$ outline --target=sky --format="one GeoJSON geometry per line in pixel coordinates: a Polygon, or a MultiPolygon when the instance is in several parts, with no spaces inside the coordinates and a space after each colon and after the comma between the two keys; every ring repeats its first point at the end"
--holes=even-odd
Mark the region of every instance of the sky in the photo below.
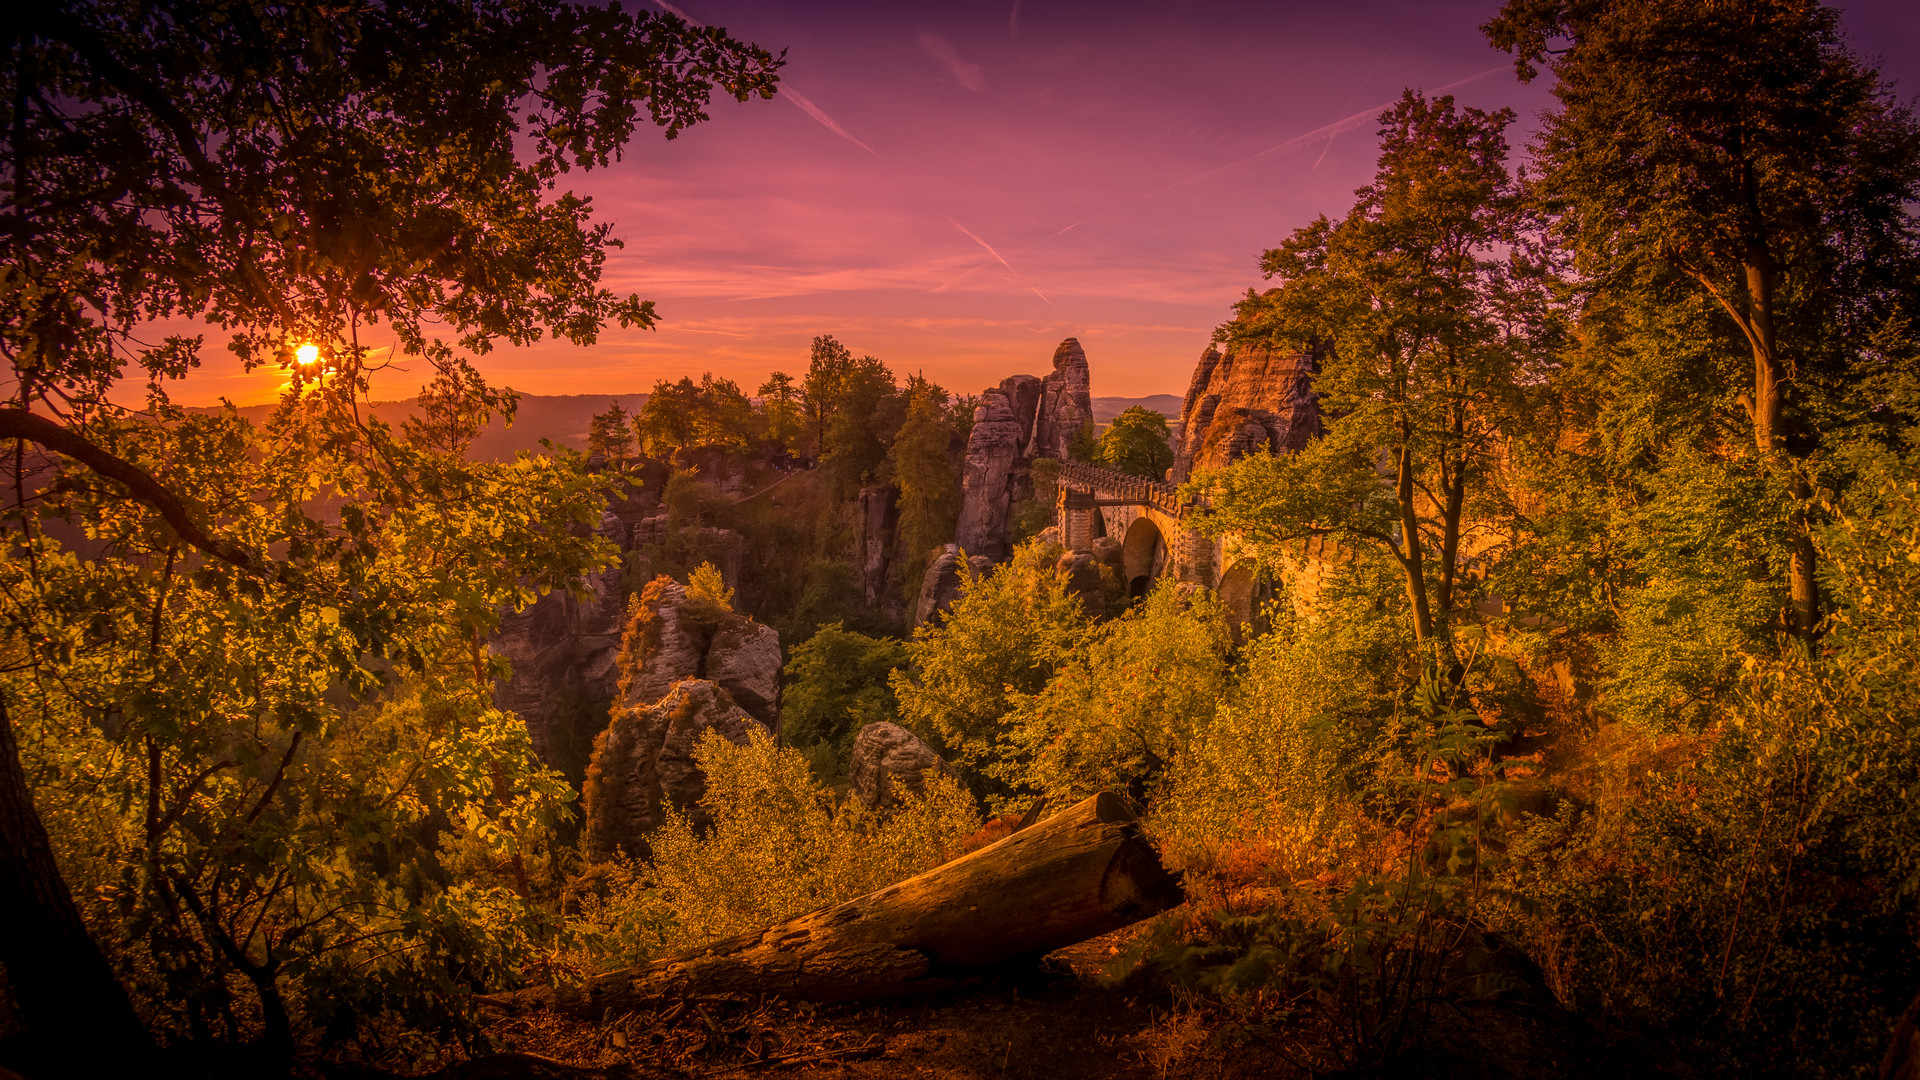
{"type": "MultiPolygon", "coordinates": [[[[1016,373],[1046,373],[1056,343],[1072,335],[1086,348],[1096,397],[1182,393],[1213,330],[1258,278],[1258,255],[1319,214],[1341,215],[1373,171],[1376,117],[1406,87],[1454,95],[1463,105],[1516,110],[1516,152],[1551,99],[1547,78],[1523,86],[1476,29],[1499,9],[1498,0],[1147,3],[1130,0],[881,0],[869,4],[758,0],[670,0],[684,16],[787,55],[776,100],[715,101],[711,118],[670,142],[645,129],[615,166],[570,178],[626,243],[607,260],[605,285],[655,301],[661,321],[654,331],[608,329],[591,348],[559,343],[497,350],[475,362],[491,382],[535,394],[643,393],[657,380],[713,372],[755,391],[770,370],[805,371],[811,339],[820,334],[965,394],[1016,373]]],[[[1855,50],[1877,59],[1907,101],[1920,89],[1920,4],[1880,1],[1842,6],[1855,50]]],[[[185,404],[271,401],[282,381],[270,372],[243,373],[213,359],[174,396],[185,404]]],[[[410,397],[423,379],[418,370],[381,376],[375,397],[410,397]]]]}

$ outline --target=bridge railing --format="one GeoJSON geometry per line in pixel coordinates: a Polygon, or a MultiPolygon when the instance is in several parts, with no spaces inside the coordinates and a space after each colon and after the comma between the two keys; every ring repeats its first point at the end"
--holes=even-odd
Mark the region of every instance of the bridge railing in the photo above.
{"type": "Polygon", "coordinates": [[[1122,472],[1108,467],[1075,461],[1062,461],[1058,481],[1073,489],[1090,491],[1101,499],[1123,499],[1153,506],[1177,517],[1183,512],[1177,485],[1122,472]]]}

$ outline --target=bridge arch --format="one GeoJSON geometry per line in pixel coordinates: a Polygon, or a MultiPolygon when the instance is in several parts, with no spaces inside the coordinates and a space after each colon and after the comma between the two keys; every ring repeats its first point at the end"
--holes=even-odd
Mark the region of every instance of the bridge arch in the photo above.
{"type": "Polygon", "coordinates": [[[1236,643],[1240,643],[1269,629],[1265,608],[1273,596],[1272,583],[1253,559],[1242,559],[1237,561],[1221,576],[1217,593],[1230,615],[1230,624],[1236,643]]]}
{"type": "Polygon", "coordinates": [[[1129,599],[1142,597],[1150,590],[1153,579],[1164,573],[1167,561],[1167,544],[1161,529],[1149,516],[1143,514],[1128,525],[1123,542],[1122,557],[1123,574],[1127,583],[1129,599]]]}

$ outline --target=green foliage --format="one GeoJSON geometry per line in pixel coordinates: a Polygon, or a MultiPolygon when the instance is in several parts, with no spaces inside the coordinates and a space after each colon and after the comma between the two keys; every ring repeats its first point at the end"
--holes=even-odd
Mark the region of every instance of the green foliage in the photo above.
{"type": "Polygon", "coordinates": [[[941,776],[928,777],[924,796],[904,790],[901,804],[883,815],[868,811],[855,799],[836,805],[832,793],[816,784],[805,755],[776,745],[762,730],[750,729],[748,745],[737,746],[708,731],[693,755],[710,782],[703,804],[712,812],[712,830],[699,835],[685,818],[674,814],[653,836],[653,862],[628,867],[582,907],[582,914],[569,927],[572,952],[566,966],[581,973],[630,964],[760,927],[882,888],[937,865],[954,853],[957,841],[980,827],[979,814],[965,789],[941,776]]]}
{"type": "Polygon", "coordinates": [[[1101,462],[1101,442],[1093,424],[1089,422],[1071,435],[1068,446],[1068,456],[1070,460],[1088,462],[1101,462]]]}
{"type": "Polygon", "coordinates": [[[894,674],[892,682],[903,723],[944,751],[978,793],[1003,796],[1010,790],[999,777],[1022,762],[1023,752],[1006,740],[1007,720],[1019,695],[1039,693],[1075,649],[1088,623],[1075,597],[1066,592],[1064,576],[1057,569],[1061,548],[1035,542],[1017,548],[1009,562],[965,584],[961,595],[938,625],[923,625],[906,646],[912,667],[894,674]]]}
{"type": "Polygon", "coordinates": [[[907,647],[899,640],[871,637],[845,629],[833,622],[793,648],[785,669],[781,703],[782,737],[790,745],[815,754],[826,767],[815,771],[823,782],[842,780],[855,734],[869,723],[894,720],[898,709],[890,679],[892,671],[908,666],[907,647]]]}
{"type": "Polygon", "coordinates": [[[886,452],[905,419],[907,403],[890,369],[872,355],[856,358],[830,335],[815,338],[804,388],[806,412],[815,429],[815,451],[823,468],[827,468],[841,490],[852,489],[873,475],[886,458],[886,452]]]}
{"type": "Polygon", "coordinates": [[[1492,853],[1484,844],[1490,808],[1499,805],[1505,785],[1490,752],[1501,737],[1468,708],[1462,690],[1431,664],[1365,755],[1377,771],[1367,787],[1352,794],[1407,838],[1401,850],[1381,872],[1355,874],[1357,880],[1326,898],[1294,891],[1275,909],[1249,917],[1202,910],[1187,928],[1168,918],[1134,947],[1134,954],[1177,983],[1217,996],[1311,1003],[1327,1033],[1322,1060],[1308,1062],[1310,1068],[1362,1074],[1414,1068],[1437,1010],[1508,988],[1474,922],[1493,894],[1482,867],[1492,853]]]}
{"type": "Polygon", "coordinates": [[[633,454],[636,446],[634,434],[630,429],[631,417],[618,401],[613,401],[607,411],[596,415],[590,420],[587,441],[589,455],[601,455],[616,469],[622,468],[633,454]]]}
{"type": "Polygon", "coordinates": [[[1088,632],[1039,693],[1013,697],[1005,741],[1012,751],[990,771],[1012,791],[1046,795],[1055,806],[1065,806],[1103,790],[1126,792],[1138,805],[1157,806],[1173,774],[1230,685],[1228,655],[1232,641],[1225,610],[1209,593],[1186,590],[1164,578],[1140,605],[1088,632]]]}
{"type": "Polygon", "coordinates": [[[526,890],[551,870],[551,833],[572,797],[563,780],[534,759],[524,724],[490,706],[495,667],[481,645],[499,615],[606,563],[611,549],[587,530],[601,513],[605,481],[587,474],[578,455],[473,465],[393,442],[383,460],[430,484],[443,503],[416,500],[351,454],[317,452],[309,437],[324,419],[293,404],[263,433],[230,413],[128,432],[120,453],[180,455],[193,472],[169,478],[188,490],[228,493],[211,508],[247,546],[328,551],[297,590],[268,590],[221,562],[176,572],[181,556],[126,499],[75,484],[53,508],[82,523],[113,558],[80,560],[42,536],[0,561],[7,594],[46,636],[6,635],[8,655],[36,658],[5,678],[31,774],[64,870],[88,888],[90,925],[158,1029],[169,1037],[209,1032],[237,1009],[261,1017],[270,1040],[324,1027],[338,1041],[379,1016],[440,1036],[462,1033],[465,995],[508,978],[536,914],[526,890]],[[298,496],[323,483],[355,497],[340,512],[337,538],[305,515],[298,496]]]}
{"type": "Polygon", "coordinates": [[[761,396],[760,410],[767,437],[789,452],[797,452],[802,446],[806,429],[801,402],[801,392],[790,375],[777,371],[771,373],[758,391],[761,396]]]}
{"type": "Polygon", "coordinates": [[[1328,869],[1354,835],[1353,802],[1375,769],[1373,751],[1404,684],[1413,675],[1414,641],[1394,602],[1398,568],[1378,557],[1350,563],[1329,579],[1309,604],[1278,601],[1270,611],[1274,628],[1245,645],[1243,672],[1212,713],[1195,719],[1196,730],[1170,778],[1171,791],[1156,810],[1160,828],[1185,844],[1203,846],[1254,839],[1277,845],[1303,877],[1328,869]]]}
{"type": "Polygon", "coordinates": [[[1735,686],[1744,657],[1772,651],[1772,632],[1786,631],[1784,582],[1786,510],[1768,478],[1752,469],[1680,454],[1662,471],[1642,477],[1646,493],[1635,514],[1618,524],[1613,538],[1628,569],[1618,612],[1618,635],[1602,650],[1610,712],[1653,728],[1701,729],[1720,713],[1721,700],[1735,686]]]}
{"type": "Polygon", "coordinates": [[[705,604],[724,611],[731,611],[735,591],[727,585],[720,571],[710,562],[702,561],[687,577],[686,594],[689,601],[705,604]]]}
{"type": "Polygon", "coordinates": [[[668,460],[676,450],[692,447],[713,447],[735,451],[746,451],[759,436],[758,418],[744,393],[732,380],[705,373],[698,384],[685,375],[676,383],[663,380],[657,382],[631,423],[643,454],[668,460]]]}
{"type": "Polygon", "coordinates": [[[1217,534],[1230,522],[1256,521],[1271,541],[1316,536],[1375,545],[1402,563],[1416,636],[1443,640],[1458,603],[1464,514],[1490,467],[1501,421],[1512,415],[1518,384],[1528,381],[1554,326],[1543,315],[1542,261],[1529,242],[1523,204],[1506,167],[1505,131],[1513,112],[1487,113],[1409,91],[1384,115],[1377,175],[1341,222],[1318,219],[1263,256],[1263,271],[1281,284],[1263,294],[1250,293],[1222,334],[1232,339],[1309,352],[1320,360],[1314,386],[1328,408],[1330,434],[1308,461],[1271,467],[1250,465],[1222,486],[1202,477],[1193,484],[1219,511],[1202,526],[1217,534]],[[1382,492],[1379,473],[1383,460],[1394,472],[1393,488],[1382,492]]]}
{"type": "Polygon", "coordinates": [[[906,417],[890,448],[889,457],[899,496],[898,543],[903,562],[902,586],[910,596],[917,595],[930,553],[953,537],[960,504],[960,476],[949,451],[956,441],[947,406],[947,392],[917,375],[908,381],[906,417]]]}
{"type": "Polygon", "coordinates": [[[1121,471],[1154,479],[1164,479],[1173,462],[1170,430],[1164,416],[1158,412],[1133,405],[1118,416],[1101,436],[1098,456],[1099,460],[1121,471]]]}

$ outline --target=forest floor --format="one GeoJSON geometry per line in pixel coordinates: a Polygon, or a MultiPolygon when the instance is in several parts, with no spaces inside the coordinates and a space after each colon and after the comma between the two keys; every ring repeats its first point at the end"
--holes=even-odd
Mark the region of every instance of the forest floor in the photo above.
{"type": "MultiPolygon", "coordinates": [[[[1136,927],[1053,953],[1039,968],[931,995],[874,1003],[816,1006],[717,998],[677,1004],[655,1012],[581,1021],[544,1013],[504,1018],[489,1033],[505,1055],[471,1062],[435,1074],[442,1080],[602,1080],[789,1075],[850,1080],[905,1078],[1022,1080],[1231,1080],[1342,1075],[1329,1052],[1329,1034],[1310,1012],[1249,1023],[1149,984],[1113,985],[1100,974],[1136,927]]],[[[1652,1076],[1666,1073],[1636,1054],[1623,1055],[1557,1009],[1509,1003],[1436,1016],[1424,1049],[1373,1075],[1449,1078],[1652,1076]]]]}

